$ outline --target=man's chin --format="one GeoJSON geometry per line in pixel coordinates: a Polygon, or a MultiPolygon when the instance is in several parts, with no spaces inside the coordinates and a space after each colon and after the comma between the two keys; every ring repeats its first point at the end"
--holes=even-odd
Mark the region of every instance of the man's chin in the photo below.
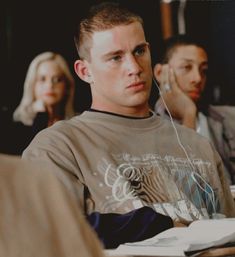
{"type": "Polygon", "coordinates": [[[197,103],[200,99],[201,96],[198,94],[189,94],[189,96],[192,100],[193,102],[197,103]]]}
{"type": "Polygon", "coordinates": [[[146,97],[142,96],[144,97],[140,97],[133,99],[132,100],[131,102],[130,100],[131,105],[134,106],[144,106],[148,104],[148,97],[146,97]]]}

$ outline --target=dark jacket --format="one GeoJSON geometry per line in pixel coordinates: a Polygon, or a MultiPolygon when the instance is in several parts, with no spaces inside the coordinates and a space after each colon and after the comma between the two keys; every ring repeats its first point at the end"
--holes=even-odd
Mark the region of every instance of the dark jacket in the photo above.
{"type": "Polygon", "coordinates": [[[121,243],[140,241],[152,237],[161,232],[174,226],[171,218],[156,212],[151,208],[146,206],[141,208],[131,211],[125,214],[110,213],[104,214],[96,212],[93,213],[86,218],[96,232],[99,238],[102,242],[105,248],[114,248],[118,247],[121,243]]]}
{"type": "Polygon", "coordinates": [[[48,121],[48,116],[46,112],[44,113],[38,113],[35,118],[32,126],[27,126],[20,122],[14,122],[12,118],[12,113],[10,112],[2,112],[0,116],[0,127],[1,131],[0,138],[0,152],[2,153],[16,155],[21,155],[23,151],[29,144],[36,134],[43,129],[47,127],[48,121]]]}

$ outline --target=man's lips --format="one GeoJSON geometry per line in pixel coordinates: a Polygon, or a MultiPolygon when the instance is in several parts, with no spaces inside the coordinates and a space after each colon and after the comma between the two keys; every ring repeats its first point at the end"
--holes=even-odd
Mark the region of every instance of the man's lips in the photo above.
{"type": "Polygon", "coordinates": [[[188,93],[189,95],[192,99],[196,99],[200,98],[201,92],[202,91],[196,90],[195,91],[191,91],[188,93]]]}
{"type": "Polygon", "coordinates": [[[139,90],[144,88],[145,86],[145,82],[143,81],[139,81],[141,82],[136,82],[129,85],[127,88],[132,88],[130,89],[134,88],[132,89],[138,89],[139,90]]]}

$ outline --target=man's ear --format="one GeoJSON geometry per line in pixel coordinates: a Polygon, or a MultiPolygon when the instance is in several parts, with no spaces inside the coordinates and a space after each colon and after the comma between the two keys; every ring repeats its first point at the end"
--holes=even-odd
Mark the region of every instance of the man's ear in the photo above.
{"type": "Polygon", "coordinates": [[[154,67],[154,75],[157,80],[160,81],[162,71],[162,67],[163,65],[158,63],[158,65],[157,63],[154,67]]]}
{"type": "Polygon", "coordinates": [[[76,60],[74,64],[74,69],[76,73],[79,77],[82,80],[90,84],[91,82],[92,84],[92,77],[89,70],[89,66],[87,62],[84,60],[76,60]]]}

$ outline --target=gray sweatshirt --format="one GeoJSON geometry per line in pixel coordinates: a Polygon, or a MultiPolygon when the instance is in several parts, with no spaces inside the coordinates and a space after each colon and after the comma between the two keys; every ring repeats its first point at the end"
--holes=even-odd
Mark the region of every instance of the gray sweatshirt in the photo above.
{"type": "Polygon", "coordinates": [[[124,213],[143,206],[151,206],[158,212],[169,216],[173,219],[190,221],[204,217],[211,217],[217,213],[235,217],[235,209],[233,200],[225,177],[221,158],[207,139],[199,135],[193,130],[176,124],[179,139],[170,121],[163,119],[153,113],[151,117],[142,119],[125,117],[112,114],[92,111],[86,111],[80,115],[66,121],[60,121],[51,127],[39,132],[23,153],[23,158],[30,159],[36,159],[52,163],[53,169],[47,172],[54,172],[74,195],[84,208],[84,212],[89,213],[96,211],[103,213],[124,213]]]}

